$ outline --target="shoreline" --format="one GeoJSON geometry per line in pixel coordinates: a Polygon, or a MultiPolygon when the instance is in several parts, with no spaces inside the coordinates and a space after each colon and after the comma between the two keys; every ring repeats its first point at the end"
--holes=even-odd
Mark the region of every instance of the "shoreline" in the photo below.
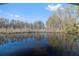
{"type": "Polygon", "coordinates": [[[9,34],[24,34],[28,33],[26,34],[35,33],[61,33],[70,34],[79,33],[79,32],[67,32],[69,33],[65,32],[57,32],[49,31],[51,32],[47,31],[41,31],[43,32],[39,31],[32,31],[26,32],[28,31],[24,32],[0,32],[0,36],[2,34],[6,34],[4,35],[9,34]]]}

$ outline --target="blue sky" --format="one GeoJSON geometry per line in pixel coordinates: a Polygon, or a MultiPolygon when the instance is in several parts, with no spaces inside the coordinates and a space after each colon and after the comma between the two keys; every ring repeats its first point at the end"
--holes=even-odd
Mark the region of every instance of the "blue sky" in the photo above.
{"type": "Polygon", "coordinates": [[[55,4],[43,3],[16,3],[14,4],[8,4],[0,5],[0,17],[4,17],[9,19],[13,19],[20,20],[26,22],[32,22],[32,23],[36,21],[43,21],[45,23],[47,20],[49,16],[51,16],[52,13],[56,11],[59,6],[62,10],[64,8],[62,7],[66,4],[57,4],[53,3],[55,4]]]}

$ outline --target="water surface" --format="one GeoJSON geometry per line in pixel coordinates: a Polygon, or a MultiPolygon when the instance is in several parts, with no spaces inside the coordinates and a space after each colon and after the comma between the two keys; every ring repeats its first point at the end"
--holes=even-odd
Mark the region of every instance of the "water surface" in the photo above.
{"type": "Polygon", "coordinates": [[[78,51],[79,53],[79,34],[77,33],[78,34],[74,34],[60,33],[28,33],[23,35],[15,35],[14,37],[10,36],[0,36],[0,40],[1,38],[0,43],[0,55],[50,55],[48,56],[52,55],[50,56],[55,55],[79,55],[78,51]]]}

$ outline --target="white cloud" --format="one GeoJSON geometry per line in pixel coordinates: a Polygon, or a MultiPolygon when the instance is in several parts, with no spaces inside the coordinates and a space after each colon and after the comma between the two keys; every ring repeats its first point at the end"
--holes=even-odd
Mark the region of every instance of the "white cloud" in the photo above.
{"type": "Polygon", "coordinates": [[[15,15],[16,18],[20,17],[20,15],[15,15]]]}
{"type": "Polygon", "coordinates": [[[46,10],[52,11],[56,11],[58,8],[63,9],[64,9],[62,6],[62,4],[52,5],[54,4],[49,4],[46,8],[46,10]]]}
{"type": "Polygon", "coordinates": [[[13,14],[10,14],[10,16],[13,16],[13,14]]]}
{"type": "Polygon", "coordinates": [[[14,14],[10,14],[11,17],[19,18],[20,16],[21,15],[14,14]]]}

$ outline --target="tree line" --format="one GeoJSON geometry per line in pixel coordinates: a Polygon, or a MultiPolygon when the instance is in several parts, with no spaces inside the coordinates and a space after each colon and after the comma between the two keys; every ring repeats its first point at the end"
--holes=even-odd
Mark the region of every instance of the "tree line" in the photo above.
{"type": "Polygon", "coordinates": [[[45,27],[44,23],[41,21],[37,21],[33,23],[23,22],[19,20],[15,20],[13,19],[11,20],[3,18],[0,18],[0,28],[4,28],[9,29],[7,28],[11,29],[9,28],[18,29],[24,29],[22,28],[31,29],[44,29],[45,27]]]}
{"type": "Polygon", "coordinates": [[[23,29],[34,30],[32,29],[37,30],[39,30],[44,29],[49,32],[68,32],[66,33],[73,32],[78,32],[79,30],[78,31],[79,27],[79,20],[78,22],[79,16],[79,6],[76,6],[69,4],[67,5],[63,8],[64,9],[58,8],[57,11],[52,12],[52,13],[51,17],[50,15],[47,21],[46,20],[46,24],[45,24],[41,21],[36,21],[33,23],[23,22],[19,20],[15,20],[13,19],[11,20],[3,18],[0,18],[0,30],[1,28],[12,29],[10,28],[15,29],[23,29]]]}

